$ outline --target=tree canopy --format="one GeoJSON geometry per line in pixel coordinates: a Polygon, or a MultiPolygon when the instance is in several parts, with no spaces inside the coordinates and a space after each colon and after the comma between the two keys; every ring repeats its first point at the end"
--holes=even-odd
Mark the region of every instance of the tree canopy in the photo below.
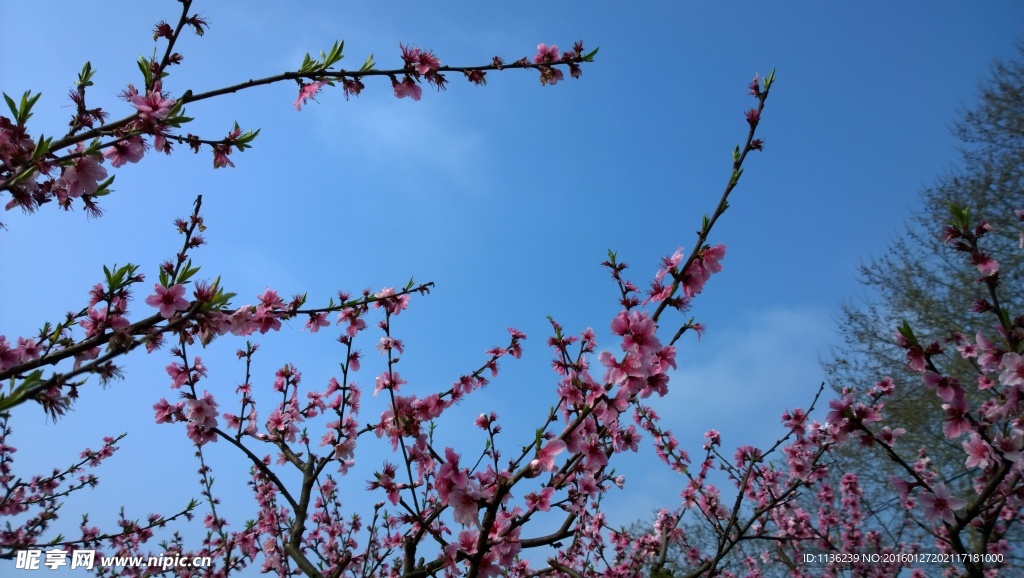
{"type": "MultiPolygon", "coordinates": [[[[833,349],[833,358],[824,362],[831,386],[838,392],[848,388],[864,392],[885,376],[892,376],[897,390],[885,407],[889,423],[907,429],[899,444],[905,449],[924,449],[952,486],[966,489],[970,484],[960,442],[944,435],[942,401],[925,389],[918,373],[906,367],[906,355],[894,336],[897,327],[907,320],[922,343],[939,342],[945,349],[943,370],[968,385],[977,382],[976,366],[959,355],[954,345],[956,331],[971,336],[989,326],[984,314],[992,304],[976,269],[963,267],[963,256],[948,249],[941,226],[950,219],[950,203],[969,208],[972,221],[986,221],[995,229],[985,237],[985,249],[999,264],[1002,308],[1015,313],[1024,309],[1024,292],[1020,291],[1024,260],[1020,219],[1014,211],[1024,207],[1024,46],[1020,44],[1015,58],[995,61],[981,84],[977,103],[961,112],[952,130],[961,144],[959,163],[937,178],[934,184],[922,191],[920,207],[907,220],[904,231],[890,241],[887,251],[861,265],[858,277],[865,292],[858,301],[844,303],[837,320],[842,343],[833,349]],[[970,310],[964,304],[975,303],[970,310]]],[[[851,444],[843,451],[847,469],[873,473],[873,481],[880,496],[890,489],[889,468],[877,466],[876,451],[851,444]]],[[[896,504],[890,500],[873,505],[884,520],[884,510],[896,504]]]]}

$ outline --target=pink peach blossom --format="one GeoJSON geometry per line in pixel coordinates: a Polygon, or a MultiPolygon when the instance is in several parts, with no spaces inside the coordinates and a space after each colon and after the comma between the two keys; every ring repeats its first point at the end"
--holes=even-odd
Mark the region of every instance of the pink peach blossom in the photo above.
{"type": "Polygon", "coordinates": [[[189,307],[189,303],[182,297],[185,293],[185,287],[181,284],[176,284],[166,288],[156,283],[154,286],[155,293],[149,296],[145,299],[145,303],[151,306],[158,308],[162,317],[169,320],[176,312],[185,310],[189,307]]]}
{"type": "Polygon", "coordinates": [[[393,82],[393,88],[395,97],[400,98],[410,97],[413,101],[419,101],[422,95],[422,88],[411,78],[407,76],[400,82],[393,82]]]}
{"type": "Polygon", "coordinates": [[[309,100],[314,98],[321,89],[328,82],[324,81],[315,81],[310,84],[300,84],[299,94],[296,100],[293,104],[297,111],[301,111],[301,107],[309,100]]]}
{"type": "Polygon", "coordinates": [[[144,157],[145,149],[145,143],[141,138],[136,136],[116,143],[109,147],[103,152],[103,156],[108,159],[113,167],[118,168],[127,163],[136,163],[144,157]]]}
{"type": "Polygon", "coordinates": [[[988,467],[993,461],[993,454],[992,449],[978,433],[972,433],[969,440],[963,442],[962,446],[967,454],[966,466],[970,468],[976,467],[984,469],[988,467]]]}
{"type": "Polygon", "coordinates": [[[162,120],[167,117],[170,112],[176,104],[176,100],[163,97],[160,91],[155,91],[149,93],[144,96],[135,95],[130,98],[130,101],[137,110],[142,118],[148,120],[162,120]]]}
{"type": "Polygon", "coordinates": [[[1014,352],[1010,352],[1003,355],[1002,360],[1003,370],[999,377],[1000,383],[1006,386],[1016,386],[1024,389],[1024,356],[1014,352]]]}
{"type": "Polygon", "coordinates": [[[920,500],[924,510],[926,519],[930,521],[939,518],[951,525],[956,523],[954,512],[965,507],[967,503],[964,499],[952,496],[950,491],[944,484],[937,484],[933,487],[931,492],[926,492],[921,496],[920,500]]]}
{"type": "Polygon", "coordinates": [[[537,458],[530,463],[530,468],[538,471],[553,471],[555,468],[554,458],[557,454],[566,449],[566,443],[560,440],[556,439],[550,441],[546,444],[538,451],[537,458]]]}
{"type": "Polygon", "coordinates": [[[533,60],[535,64],[545,64],[557,61],[559,57],[559,50],[557,45],[553,45],[549,46],[544,43],[542,43],[537,46],[537,53],[534,55],[533,60]]]}
{"type": "MultiPolygon", "coordinates": [[[[72,198],[78,198],[83,195],[87,195],[97,192],[99,182],[107,178],[108,174],[105,168],[101,166],[101,160],[90,156],[80,156],[72,161],[72,164],[64,168],[58,183],[65,188],[68,196],[72,198]]],[[[84,146],[80,142],[75,151],[79,154],[84,150],[84,146]]]]}

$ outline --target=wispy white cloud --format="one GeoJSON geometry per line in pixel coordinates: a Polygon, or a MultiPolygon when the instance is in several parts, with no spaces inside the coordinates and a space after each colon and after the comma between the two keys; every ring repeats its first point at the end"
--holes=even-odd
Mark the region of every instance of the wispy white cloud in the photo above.
{"type": "MultiPolygon", "coordinates": [[[[661,425],[673,431],[685,451],[697,462],[702,456],[703,432],[716,428],[722,435],[723,453],[729,457],[739,445],[768,446],[784,433],[779,417],[785,409],[799,406],[806,409],[823,378],[817,357],[824,352],[831,334],[832,323],[828,310],[818,307],[778,307],[768,310],[739,314],[731,326],[713,326],[700,343],[683,344],[678,355],[679,368],[672,376],[668,398],[648,400],[662,418],[661,425]]],[[[673,509],[679,505],[679,493],[685,486],[686,478],[673,472],[653,455],[650,436],[646,435],[639,455],[618,455],[617,470],[628,478],[625,492],[613,492],[605,503],[605,511],[612,523],[627,525],[634,521],[650,521],[652,511],[661,507],[673,509]]],[[[727,492],[730,486],[717,477],[714,482],[727,492]]]]}
{"type": "MultiPolygon", "coordinates": [[[[411,193],[435,196],[439,190],[453,189],[462,194],[476,195],[486,192],[487,146],[482,133],[469,125],[465,111],[455,114],[450,103],[396,102],[389,88],[378,82],[371,87],[375,94],[365,94],[342,106],[323,106],[312,110],[324,120],[317,126],[317,139],[335,149],[339,148],[339,135],[343,135],[343,151],[338,152],[347,156],[346,166],[387,168],[384,173],[393,185],[411,193]]],[[[424,85],[424,100],[437,96],[433,89],[424,85]]]]}
{"type": "Polygon", "coordinates": [[[713,326],[702,342],[684,347],[679,354],[679,369],[672,378],[672,395],[662,411],[667,422],[675,427],[681,436],[684,432],[700,435],[709,428],[718,429],[723,435],[723,445],[728,448],[746,444],[759,445],[772,441],[783,431],[779,418],[785,409],[808,406],[824,376],[818,361],[832,336],[833,323],[826,309],[819,307],[779,307],[768,310],[741,314],[734,325],[717,329],[713,326]]]}

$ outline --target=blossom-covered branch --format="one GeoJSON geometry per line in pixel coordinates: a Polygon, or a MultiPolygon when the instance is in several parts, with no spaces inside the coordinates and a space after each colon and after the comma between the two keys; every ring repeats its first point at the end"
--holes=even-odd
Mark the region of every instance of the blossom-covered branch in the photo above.
{"type": "Polygon", "coordinates": [[[175,27],[161,20],[154,29],[154,41],[167,41],[161,58],[140,57],[137,62],[144,83],[141,90],[130,83],[119,96],[135,109],[129,116],[110,122],[108,112],[99,107],[90,108],[85,101],[95,71],[87,61],[70,95],[75,110],[68,133],[60,138],[32,137],[27,124],[40,95],[25,91],[19,102],[4,93],[12,117],[0,116],[0,191],[11,195],[5,209],[19,208],[29,213],[54,200],[67,211],[75,198],[80,200],[90,215],[101,215],[97,199],[110,193],[114,179],[103,165],[106,160],[115,168],[141,161],[149,148],[171,155],[174,143],[185,144],[197,153],[205,147],[212,151],[214,168],[235,166],[229,155],[251,147],[260,130],[243,132],[237,122],[222,140],[177,132],[193,119],[185,116],[182,106],[257,87],[294,80],[300,89],[293,106],[298,110],[327,86],[341,85],[346,98],[359,95],[366,87],[362,80],[372,77],[388,78],[396,98],[421,99],[423,82],[443,91],[448,83],[446,73],[462,74],[472,84],[485,85],[487,72],[517,69],[538,70],[543,85],[554,85],[565,77],[559,67],[565,67],[575,79],[582,74],[581,64],[592,62],[598,50],[584,52],[582,41],[574,44],[572,50],[561,52],[555,45],[538,44],[536,55],[509,62],[495,55],[488,64],[473,66],[444,66],[434,52],[401,44],[402,68],[376,69],[372,54],[358,69],[349,70],[336,66],[344,57],[344,42],[337,42],[317,59],[306,55],[298,69],[202,92],[184,91],[180,97],[171,97],[168,86],[170,71],[184,59],[174,48],[182,32],[188,27],[201,37],[210,24],[198,14],[189,14],[193,0],[182,0],[181,14],[175,27]]]}

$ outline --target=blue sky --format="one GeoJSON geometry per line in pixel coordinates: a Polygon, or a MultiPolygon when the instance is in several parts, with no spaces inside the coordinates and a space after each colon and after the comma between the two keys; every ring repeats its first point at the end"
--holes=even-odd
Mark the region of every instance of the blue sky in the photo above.
{"type": "MultiPolygon", "coordinates": [[[[306,291],[312,304],[324,304],[336,291],[402,285],[411,277],[438,285],[397,320],[396,330],[408,347],[400,368],[412,392],[438,391],[485,360],[483,350],[506,342],[508,325],[526,331],[525,356],[447,416],[442,429],[470,456],[484,441],[470,423],[481,411],[498,411],[508,454],[520,446],[555,402],[546,315],[573,332],[594,326],[602,349],[618,348],[607,332],[616,310],[615,287],[599,264],[613,248],[638,284],[646,286],[662,256],[692,245],[701,215],[712,210],[728,177],[731,149],[746,135],[747,81],[776,67],[778,76],[760,128],[767,150],[750,158],[739,188],[710,241],[729,246],[723,269],[694,303],[693,315],[709,328],[701,342],[683,339],[669,397],[653,403],[686,447],[696,454],[709,427],[722,431],[725,449],[774,441],[783,409],[807,405],[824,376],[817,362],[837,340],[833,317],[841,300],[857,298],[856,265],[881,252],[918,201],[918,193],[958,159],[949,128],[959,110],[970,107],[992,57],[1013,56],[1024,6],[1014,2],[847,5],[800,2],[780,10],[761,3],[592,3],[582,10],[562,4],[504,8],[468,3],[425,10],[421,4],[222,2],[196,3],[213,26],[203,39],[188,34],[178,48],[186,60],[164,84],[175,96],[296,69],[304,55],[346,40],[346,68],[357,68],[371,52],[382,69],[400,66],[398,42],[434,50],[446,65],[482,65],[497,53],[510,61],[533,53],[540,41],[568,48],[575,39],[602,50],[580,79],[541,88],[534,72],[490,73],[487,87],[474,87],[454,76],[446,94],[425,87],[422,101],[395,100],[386,81],[371,78],[363,95],[346,102],[339,90],[327,90],[299,113],[292,108],[297,88],[288,82],[188,106],[189,132],[219,139],[234,123],[262,131],[253,149],[231,156],[237,168],[213,171],[207,150],[197,156],[184,149],[116,170],[115,194],[103,199],[106,217],[91,220],[47,206],[36,215],[5,212],[0,242],[0,332],[12,340],[85,305],[88,288],[102,279],[102,265],[137,263],[152,281],[158,265],[180,247],[171,220],[189,213],[195,194],[203,193],[208,245],[193,254],[204,278],[220,277],[242,306],[268,286],[287,296],[306,291]]],[[[184,428],[153,425],[151,404],[170,395],[164,351],[130,360],[126,379],[105,389],[89,384],[75,412],[54,426],[35,407],[18,407],[13,420],[18,472],[26,476],[68,463],[86,446],[99,447],[101,436],[129,432],[120,453],[100,470],[101,486],[67,504],[65,533],[83,510],[107,528],[122,503],[133,517],[172,511],[200,493],[184,428]]],[[[60,2],[0,4],[0,90],[14,96],[30,89],[43,93],[30,127],[33,135],[63,133],[70,113],[66,95],[85,59],[97,70],[89,104],[123,117],[131,109],[113,96],[129,82],[140,85],[135,57],[152,52],[152,24],[176,18],[177,3],[108,2],[102,11],[60,2]]],[[[281,334],[261,336],[254,385],[269,390],[275,368],[292,361],[318,389],[337,371],[336,329],[312,336],[295,320],[281,334]]],[[[649,444],[619,464],[628,486],[607,501],[610,520],[624,525],[652,507],[675,504],[683,482],[659,465],[649,444]]],[[[242,464],[220,443],[213,451],[219,489],[237,529],[253,513],[242,464]]],[[[224,412],[243,373],[231,353],[245,342],[227,339],[202,355],[224,412]]],[[[362,484],[381,461],[366,449],[352,478],[351,510],[368,513],[362,484]]],[[[370,360],[358,380],[368,390],[380,369],[369,333],[360,346],[370,360]]],[[[382,407],[367,403],[361,422],[375,418],[382,407]]],[[[132,312],[149,315],[140,293],[132,312]]]]}

